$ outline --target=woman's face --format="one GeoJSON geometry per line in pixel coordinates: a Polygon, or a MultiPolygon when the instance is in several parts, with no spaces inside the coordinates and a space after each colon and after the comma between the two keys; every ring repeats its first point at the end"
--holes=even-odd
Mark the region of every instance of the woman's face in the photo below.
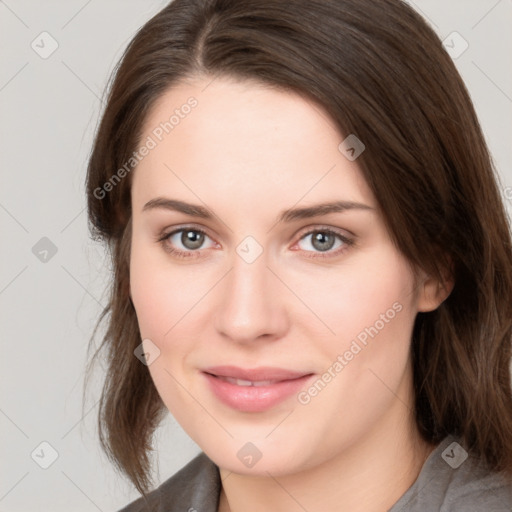
{"type": "Polygon", "coordinates": [[[411,269],[389,238],[375,199],[363,178],[353,152],[338,149],[344,138],[322,108],[292,93],[280,92],[249,82],[239,83],[219,78],[210,83],[206,80],[177,86],[162,96],[147,118],[141,141],[147,148],[134,173],[132,188],[133,227],[130,269],[131,292],[153,381],[166,406],[183,428],[218,465],[234,472],[277,475],[298,471],[323,462],[366,440],[411,426],[411,373],[409,352],[412,329],[417,311],[430,309],[425,282],[415,288],[411,269]]]}

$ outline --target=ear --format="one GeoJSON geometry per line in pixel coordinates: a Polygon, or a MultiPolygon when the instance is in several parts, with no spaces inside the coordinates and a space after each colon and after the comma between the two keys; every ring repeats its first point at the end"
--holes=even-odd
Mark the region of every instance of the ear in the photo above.
{"type": "Polygon", "coordinates": [[[422,271],[422,274],[419,282],[419,286],[417,307],[419,312],[429,312],[437,309],[440,305],[450,294],[453,289],[455,283],[454,281],[452,264],[449,268],[442,269],[442,279],[441,281],[436,277],[428,275],[422,271]]]}

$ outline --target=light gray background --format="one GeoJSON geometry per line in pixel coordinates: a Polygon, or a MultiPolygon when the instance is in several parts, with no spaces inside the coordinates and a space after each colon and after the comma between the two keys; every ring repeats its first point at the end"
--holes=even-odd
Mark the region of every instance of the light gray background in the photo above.
{"type": "MultiPolygon", "coordinates": [[[[2,339],[0,421],[2,436],[0,486],[0,512],[53,511],[115,511],[138,496],[114,471],[100,451],[96,435],[96,418],[101,368],[97,371],[82,418],[82,387],[87,343],[104,300],[108,265],[102,248],[88,239],[84,186],[85,168],[101,106],[101,99],[109,74],[135,31],[168,2],[153,0],[84,0],[56,1],[0,0],[1,67],[0,76],[0,170],[0,223],[2,235],[0,274],[0,326],[2,339]],[[44,30],[50,33],[60,46],[51,56],[44,60],[30,46],[44,30]],[[43,263],[31,250],[42,237],[50,238],[58,252],[43,263]],[[47,441],[59,454],[49,469],[42,469],[31,456],[42,463],[52,452],[40,442],[47,441]]],[[[512,199],[512,174],[512,67],[512,0],[417,0],[411,3],[428,19],[442,39],[457,30],[470,46],[455,62],[469,88],[502,181],[503,194],[512,199]]],[[[170,416],[158,432],[159,468],[156,481],[162,482],[200,451],[170,416]]]]}

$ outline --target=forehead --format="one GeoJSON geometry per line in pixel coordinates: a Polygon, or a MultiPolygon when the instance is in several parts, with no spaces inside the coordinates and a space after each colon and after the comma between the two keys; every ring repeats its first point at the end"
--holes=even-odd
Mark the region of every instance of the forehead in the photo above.
{"type": "Polygon", "coordinates": [[[206,197],[230,198],[235,201],[234,195],[249,204],[262,206],[262,199],[266,197],[265,205],[270,205],[287,201],[294,205],[304,196],[306,200],[327,199],[363,200],[370,204],[374,202],[372,195],[363,179],[356,161],[349,161],[337,148],[344,138],[329,115],[320,105],[293,92],[274,89],[255,82],[212,78],[181,83],[166,91],[155,103],[145,121],[141,139],[142,143],[151,139],[153,147],[136,167],[132,192],[135,200],[148,200],[157,195],[179,191],[191,198],[201,192],[206,197]]]}

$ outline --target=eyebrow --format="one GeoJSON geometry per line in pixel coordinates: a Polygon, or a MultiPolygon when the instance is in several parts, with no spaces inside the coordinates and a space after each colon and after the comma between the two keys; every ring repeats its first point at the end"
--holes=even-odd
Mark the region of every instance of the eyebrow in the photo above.
{"type": "MultiPolygon", "coordinates": [[[[362,203],[341,200],[341,201],[328,202],[306,207],[288,209],[281,212],[277,222],[293,222],[291,221],[306,219],[331,213],[337,213],[352,210],[374,210],[374,208],[362,203]]],[[[173,199],[161,197],[157,197],[147,202],[141,211],[147,211],[155,209],[162,209],[180,212],[189,215],[205,219],[213,219],[214,215],[205,207],[173,199]]]]}

